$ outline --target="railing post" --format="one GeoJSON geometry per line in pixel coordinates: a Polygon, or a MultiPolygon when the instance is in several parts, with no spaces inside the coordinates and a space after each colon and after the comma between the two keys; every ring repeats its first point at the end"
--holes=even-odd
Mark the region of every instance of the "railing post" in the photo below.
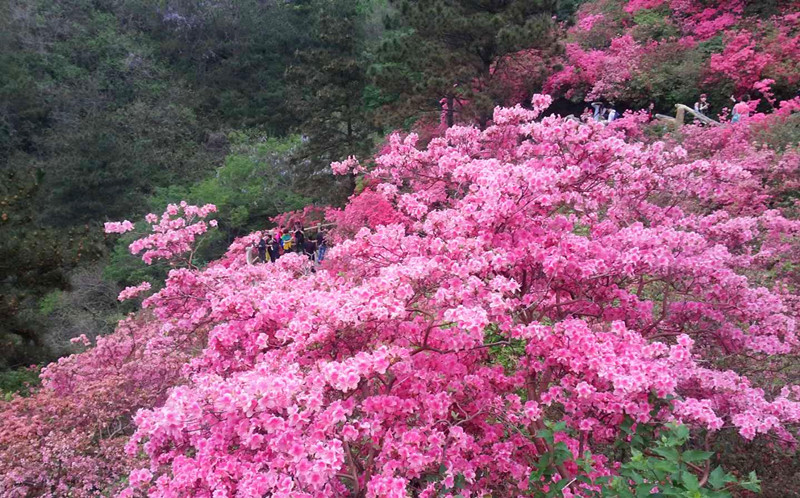
{"type": "Polygon", "coordinates": [[[685,110],[683,106],[679,104],[676,104],[677,111],[676,114],[676,121],[675,126],[676,130],[683,126],[685,117],[685,110]]]}

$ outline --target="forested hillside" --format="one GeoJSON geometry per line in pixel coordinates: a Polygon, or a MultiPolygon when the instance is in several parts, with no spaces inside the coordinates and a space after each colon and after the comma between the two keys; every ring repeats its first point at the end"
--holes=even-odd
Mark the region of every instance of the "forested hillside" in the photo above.
{"type": "Polygon", "coordinates": [[[0,0],[0,496],[284,496],[288,497],[603,496],[798,496],[800,411],[798,314],[800,253],[800,2],[786,0],[0,0]]]}
{"type": "MultiPolygon", "coordinates": [[[[303,160],[284,165],[254,166],[259,161],[242,151],[244,141],[256,148],[285,142],[266,155],[291,154],[292,133],[300,133],[312,119],[304,109],[333,114],[339,102],[306,102],[306,82],[287,77],[290,66],[319,68],[320,64],[305,60],[303,54],[326,42],[310,19],[320,15],[327,2],[283,2],[241,1],[212,3],[132,1],[8,1],[0,5],[0,154],[2,186],[0,332],[2,368],[37,362],[56,354],[63,343],[60,327],[49,315],[58,311],[56,322],[64,323],[63,307],[69,308],[76,325],[109,331],[120,312],[113,298],[118,280],[102,276],[111,247],[97,228],[106,219],[138,215],[173,196],[200,190],[218,200],[239,185],[223,186],[217,168],[251,178],[272,177],[243,198],[231,200],[234,219],[227,227],[232,235],[264,224],[268,217],[310,202],[344,198],[335,190],[302,189],[306,171],[330,162],[323,151],[334,141],[328,137],[303,160]]],[[[332,57],[360,57],[364,38],[347,30],[348,45],[330,47],[332,57]]],[[[343,16],[327,23],[327,28],[340,31],[345,22],[367,30],[365,18],[343,16]]],[[[347,96],[361,113],[363,83],[347,96]]],[[[369,150],[362,132],[353,142],[369,150]]],[[[331,154],[344,154],[343,146],[337,145],[331,154]]],[[[344,2],[362,10],[370,6],[344,2]]],[[[111,265],[110,275],[122,275],[111,265]]]]}

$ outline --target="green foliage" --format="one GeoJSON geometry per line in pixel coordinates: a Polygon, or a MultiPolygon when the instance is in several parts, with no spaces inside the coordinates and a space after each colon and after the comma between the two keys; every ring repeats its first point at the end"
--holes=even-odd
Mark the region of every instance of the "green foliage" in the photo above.
{"type": "MultiPolygon", "coordinates": [[[[145,212],[148,199],[163,189],[186,190],[214,172],[228,151],[227,129],[252,125],[280,137],[298,122],[288,105],[284,72],[296,49],[305,46],[304,12],[294,3],[245,0],[234,2],[154,2],[150,0],[90,1],[9,0],[0,4],[0,216],[0,253],[4,278],[0,280],[0,367],[47,360],[44,337],[51,326],[39,311],[41,298],[55,290],[69,290],[68,276],[74,268],[101,260],[108,255],[99,222],[110,219],[137,219],[145,212]]],[[[109,274],[117,282],[160,278],[162,268],[141,269],[122,251],[117,250],[109,274]],[[122,278],[121,268],[133,270],[122,278]]],[[[259,211],[243,204],[230,210],[233,228],[250,224],[259,211]]],[[[302,201],[292,197],[275,203],[296,206],[302,201]]],[[[216,245],[223,245],[227,231],[216,245]]],[[[231,198],[231,206],[242,199],[231,198]]]]}
{"type": "Polygon", "coordinates": [[[746,480],[741,481],[718,466],[700,481],[696,473],[700,469],[705,468],[710,470],[713,453],[694,449],[684,449],[689,440],[689,429],[682,425],[670,425],[662,430],[649,446],[632,445],[630,460],[622,465],[619,476],[613,477],[603,490],[604,497],[630,497],[653,496],[699,498],[703,497],[715,498],[730,497],[733,489],[739,488],[755,492],[760,491],[760,482],[753,471],[746,480]],[[651,491],[654,487],[658,489],[654,495],[651,491]]]}
{"type": "Polygon", "coordinates": [[[675,25],[670,22],[666,8],[658,9],[644,9],[637,11],[634,16],[634,20],[636,27],[633,34],[635,39],[640,42],[649,42],[653,40],[663,40],[672,37],[676,37],[680,35],[680,31],[675,25]]]}
{"type": "Polygon", "coordinates": [[[516,370],[519,361],[525,354],[525,341],[518,339],[509,339],[504,335],[500,333],[496,325],[488,325],[484,334],[484,344],[493,345],[488,348],[489,352],[489,362],[502,365],[508,374],[516,370]]]}
{"type": "Polygon", "coordinates": [[[759,127],[755,128],[755,142],[764,145],[773,150],[784,152],[788,149],[800,145],[800,114],[794,113],[781,120],[775,120],[767,126],[759,127]]]}
{"type": "Polygon", "coordinates": [[[26,396],[30,395],[31,389],[40,384],[39,373],[40,371],[38,367],[29,368],[25,367],[12,370],[0,371],[0,390],[1,400],[7,401],[15,394],[26,396]]]}
{"type": "Polygon", "coordinates": [[[701,70],[704,66],[704,61],[707,56],[701,49],[685,51],[674,45],[674,51],[670,52],[665,49],[655,55],[643,57],[643,65],[647,66],[646,76],[635,77],[630,83],[629,87],[633,95],[639,95],[637,106],[643,107],[652,102],[658,103],[658,108],[668,114],[674,114],[674,106],[679,103],[691,106],[699,98],[702,78],[701,70]]]}
{"type": "MultiPolygon", "coordinates": [[[[239,134],[230,154],[225,158],[224,163],[212,176],[195,184],[187,189],[182,198],[194,202],[205,202],[217,205],[218,212],[216,217],[219,221],[221,230],[235,236],[266,227],[269,219],[283,212],[299,209],[310,203],[312,199],[297,194],[295,180],[291,172],[291,160],[302,142],[297,135],[281,139],[262,136],[254,132],[248,135],[239,134]]],[[[156,211],[164,207],[166,201],[173,202],[181,199],[162,191],[152,199],[151,204],[156,211]]]]}
{"type": "Polygon", "coordinates": [[[304,2],[266,2],[259,0],[238,0],[234,2],[200,2],[183,0],[166,3],[145,0],[130,0],[114,6],[118,19],[132,18],[141,31],[154,40],[158,52],[195,91],[193,100],[203,115],[216,122],[223,122],[230,126],[264,128],[270,135],[284,135],[297,121],[287,98],[287,88],[284,73],[296,50],[306,46],[308,38],[307,19],[304,2]]]}
{"type": "Polygon", "coordinates": [[[67,288],[68,282],[67,274],[73,267],[98,258],[104,251],[102,236],[97,226],[67,226],[63,227],[41,226],[35,223],[40,208],[33,201],[41,188],[41,176],[32,171],[7,168],[0,182],[0,272],[4,276],[0,281],[0,368],[40,362],[49,359],[40,331],[42,325],[39,302],[41,298],[55,289],[67,288]]]}
{"type": "Polygon", "coordinates": [[[109,281],[114,282],[121,287],[137,285],[145,281],[149,281],[155,290],[162,285],[170,269],[169,265],[161,260],[154,261],[152,265],[147,265],[137,256],[131,254],[127,246],[137,238],[137,233],[141,234],[145,229],[145,222],[138,222],[136,226],[136,230],[119,237],[109,256],[108,261],[103,270],[103,277],[109,281]]]}
{"type": "Polygon", "coordinates": [[[53,312],[58,304],[62,291],[57,289],[50,292],[40,299],[39,304],[40,314],[47,315],[53,312]]]}
{"type": "Polygon", "coordinates": [[[541,455],[529,477],[528,493],[537,498],[562,497],[562,490],[568,486],[575,490],[580,489],[581,496],[603,498],[673,497],[678,498],[716,498],[731,497],[734,490],[760,491],[760,481],[752,471],[746,479],[738,479],[718,466],[712,467],[713,452],[688,448],[690,437],[689,429],[683,425],[671,424],[660,428],[639,424],[634,431],[632,421],[628,421],[622,428],[631,441],[628,445],[629,455],[620,468],[617,476],[599,478],[593,482],[586,476],[593,470],[592,456],[588,451],[577,459],[563,442],[556,442],[556,434],[566,431],[566,424],[545,421],[545,427],[536,433],[535,437],[544,442],[550,450],[541,455]],[[572,477],[563,477],[559,470],[570,460],[582,472],[572,477]],[[590,491],[581,484],[600,486],[600,491],[590,491]],[[557,473],[562,478],[554,482],[557,473]]]}

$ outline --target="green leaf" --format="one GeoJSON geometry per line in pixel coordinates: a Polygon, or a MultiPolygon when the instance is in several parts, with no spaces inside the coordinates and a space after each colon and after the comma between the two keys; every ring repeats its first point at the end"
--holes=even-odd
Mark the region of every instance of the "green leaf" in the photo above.
{"type": "Polygon", "coordinates": [[[741,487],[747,490],[755,492],[761,492],[760,482],[762,482],[758,479],[755,471],[751,471],[748,476],[748,480],[740,483],[741,487]]]}
{"type": "Polygon", "coordinates": [[[627,416],[626,415],[625,419],[620,427],[622,431],[629,435],[633,433],[632,427],[633,425],[633,420],[631,417],[627,416]]]}
{"type": "Polygon", "coordinates": [[[697,478],[693,473],[686,471],[682,472],[682,480],[687,490],[692,491],[696,491],[700,489],[699,482],[697,478]]]}
{"type": "Polygon", "coordinates": [[[673,486],[660,486],[660,492],[658,496],[686,498],[686,494],[684,490],[677,488],[673,486]]]}
{"type": "Polygon", "coordinates": [[[552,431],[548,429],[543,429],[538,431],[537,430],[536,436],[541,439],[543,439],[548,442],[548,443],[553,444],[554,439],[553,435],[553,431],[552,431]]]}
{"type": "Polygon", "coordinates": [[[689,429],[684,425],[678,425],[674,430],[674,436],[679,439],[679,440],[684,441],[689,438],[689,429]]]}
{"type": "Polygon", "coordinates": [[[715,489],[720,489],[724,487],[727,483],[735,481],[735,478],[729,474],[726,474],[723,470],[721,466],[717,466],[709,475],[708,481],[711,486],[715,489]]]}
{"type": "Polygon", "coordinates": [[[713,456],[713,452],[710,452],[698,450],[687,450],[682,453],[681,458],[686,462],[694,462],[703,461],[707,460],[713,456]]]}
{"type": "Polygon", "coordinates": [[[743,482],[739,484],[741,485],[741,487],[747,490],[755,492],[760,492],[761,488],[759,483],[743,482]]]}
{"type": "Polygon", "coordinates": [[[554,462],[557,466],[572,458],[572,454],[564,442],[560,442],[555,445],[554,450],[555,455],[554,462]]]}
{"type": "Polygon", "coordinates": [[[676,472],[679,470],[679,466],[674,462],[669,461],[665,460],[659,460],[652,464],[652,468],[655,470],[659,470],[671,474],[676,472]]]}
{"type": "Polygon", "coordinates": [[[677,449],[668,447],[656,447],[658,448],[653,448],[653,452],[663,457],[671,462],[677,462],[679,458],[679,454],[677,449]]]}

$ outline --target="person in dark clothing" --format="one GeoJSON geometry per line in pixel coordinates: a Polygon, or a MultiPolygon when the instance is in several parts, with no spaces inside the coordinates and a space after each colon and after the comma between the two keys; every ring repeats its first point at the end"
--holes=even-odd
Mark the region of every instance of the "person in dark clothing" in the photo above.
{"type": "Polygon", "coordinates": [[[258,252],[259,258],[262,263],[267,261],[266,259],[266,255],[267,245],[266,241],[263,237],[259,239],[258,248],[258,252]]]}
{"type": "Polygon", "coordinates": [[[302,229],[302,226],[298,224],[296,227],[294,234],[294,247],[296,252],[301,253],[304,251],[305,237],[304,233],[302,229]]]}
{"type": "Polygon", "coordinates": [[[314,261],[314,257],[316,252],[317,246],[316,242],[308,238],[304,243],[304,253],[310,260],[314,261]]]}
{"type": "Polygon", "coordinates": [[[318,252],[316,260],[317,263],[321,263],[324,259],[327,250],[327,246],[324,233],[321,230],[317,235],[317,250],[318,252]]]}
{"type": "Polygon", "coordinates": [[[270,259],[273,263],[278,259],[280,255],[280,251],[281,247],[280,240],[275,234],[270,234],[269,238],[268,249],[270,259]]]}

